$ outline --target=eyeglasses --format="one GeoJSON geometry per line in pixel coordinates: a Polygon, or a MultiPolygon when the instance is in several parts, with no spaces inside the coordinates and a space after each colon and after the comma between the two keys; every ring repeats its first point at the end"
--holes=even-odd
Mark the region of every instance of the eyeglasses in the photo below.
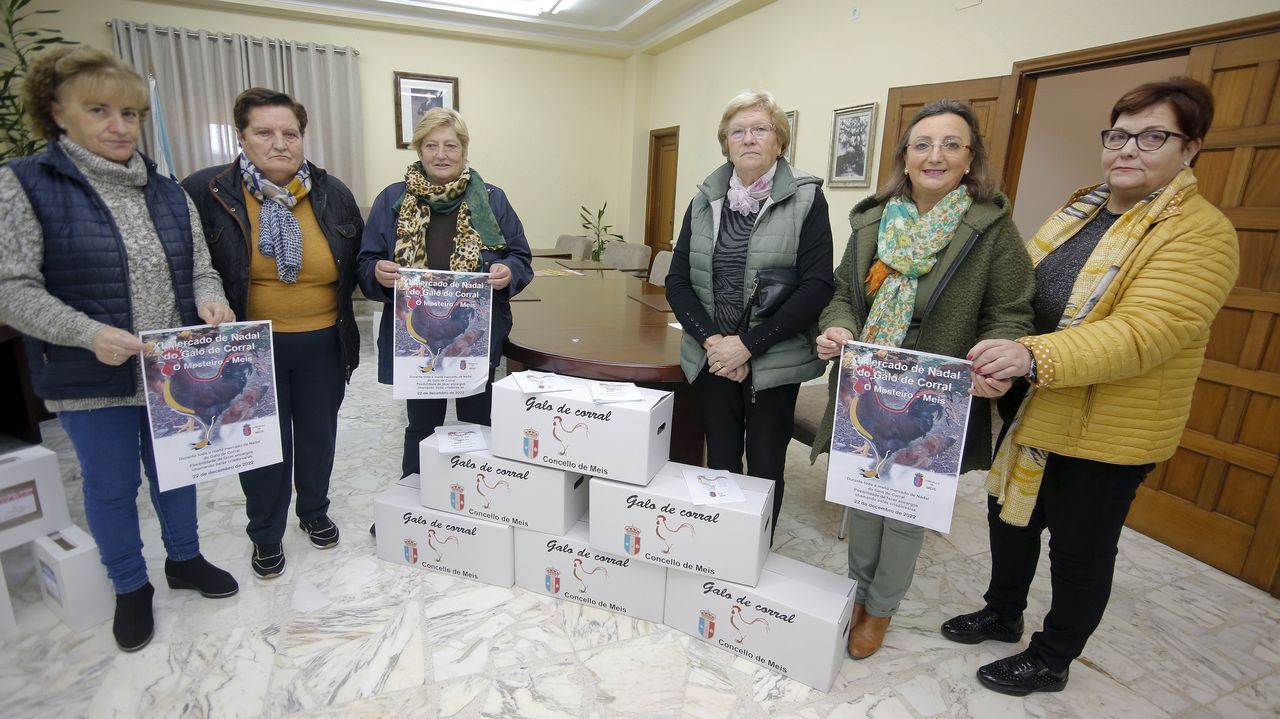
{"type": "Polygon", "coordinates": [[[908,145],[908,150],[913,153],[919,155],[927,155],[934,147],[938,147],[943,154],[949,156],[955,156],[959,154],[964,150],[970,148],[970,145],[961,143],[957,140],[945,140],[939,143],[931,143],[920,141],[908,145]]]}
{"type": "Polygon", "coordinates": [[[432,155],[436,154],[438,150],[443,149],[446,155],[454,156],[461,152],[461,145],[453,142],[447,142],[442,145],[434,142],[426,142],[421,145],[422,150],[425,154],[432,155]]]}
{"type": "Polygon", "coordinates": [[[1167,141],[1169,137],[1178,137],[1186,141],[1191,140],[1190,136],[1182,133],[1164,130],[1144,130],[1138,133],[1131,133],[1121,129],[1113,128],[1100,131],[1103,147],[1112,150],[1119,150],[1125,147],[1130,138],[1135,138],[1138,149],[1144,151],[1154,151],[1160,149],[1167,141]]]}
{"type": "Polygon", "coordinates": [[[741,127],[731,128],[727,131],[727,137],[735,142],[743,140],[748,132],[757,140],[762,139],[775,130],[772,126],[759,125],[748,128],[741,127]]]}

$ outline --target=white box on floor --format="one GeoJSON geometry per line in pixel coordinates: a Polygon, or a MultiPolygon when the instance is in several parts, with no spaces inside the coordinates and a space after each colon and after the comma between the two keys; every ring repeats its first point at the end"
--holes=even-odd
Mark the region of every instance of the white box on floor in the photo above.
{"type": "Polygon", "coordinates": [[[667,572],[664,568],[603,552],[590,547],[587,523],[578,521],[565,535],[558,536],[519,529],[515,530],[516,584],[524,589],[654,622],[662,622],[667,572]]]}
{"type": "Polygon", "coordinates": [[[639,388],[643,400],[602,404],[595,404],[584,380],[564,377],[573,389],[558,392],[523,394],[512,374],[493,384],[492,435],[491,451],[495,456],[578,472],[632,484],[645,485],[669,458],[673,396],[670,392],[639,388]]]}
{"type": "Polygon", "coordinates": [[[774,483],[770,480],[727,473],[741,488],[746,501],[733,503],[696,505],[691,502],[689,490],[682,473],[686,470],[708,470],[668,461],[647,486],[639,487],[597,478],[591,480],[589,519],[591,545],[596,549],[632,557],[671,568],[700,573],[725,580],[754,585],[760,575],[770,544],[774,483]]]}
{"type": "MultiPolygon", "coordinates": [[[[565,534],[587,511],[589,483],[581,473],[498,458],[486,450],[463,453],[439,453],[438,432],[420,443],[421,489],[421,504],[429,508],[502,523],[547,534],[565,534]]],[[[490,428],[481,427],[487,444],[491,438],[490,428]]]]}
{"type": "Polygon", "coordinates": [[[376,552],[379,558],[398,564],[410,565],[499,586],[510,587],[514,582],[513,529],[509,526],[423,508],[420,503],[419,475],[415,474],[399,480],[375,498],[376,552]]]}
{"type": "Polygon", "coordinates": [[[89,534],[73,524],[56,533],[36,538],[33,543],[33,550],[41,593],[45,601],[67,626],[79,632],[113,618],[115,606],[115,593],[102,564],[96,544],[89,534]]]}
{"type": "Polygon", "coordinates": [[[3,566],[0,564],[0,637],[8,637],[16,635],[17,631],[17,626],[11,598],[7,586],[7,581],[3,573],[3,566]]]}
{"type": "Polygon", "coordinates": [[[720,647],[824,692],[829,690],[844,660],[856,585],[853,580],[777,554],[770,554],[757,586],[749,587],[680,571],[668,571],[664,624],[720,647]]]}
{"type": "Polygon", "coordinates": [[[40,446],[31,446],[0,456],[0,552],[9,549],[45,535],[64,529],[71,523],[56,456],[52,451],[40,446]]]}

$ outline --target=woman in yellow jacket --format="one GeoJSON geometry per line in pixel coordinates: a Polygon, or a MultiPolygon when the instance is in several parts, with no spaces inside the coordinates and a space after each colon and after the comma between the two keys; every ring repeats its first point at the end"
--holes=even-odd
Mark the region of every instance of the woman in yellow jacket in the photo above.
{"type": "Polygon", "coordinates": [[[1109,598],[1120,532],[1138,487],[1154,464],[1173,455],[1190,411],[1194,384],[1203,361],[1211,324],[1238,275],[1238,245],[1233,227],[1200,193],[1191,167],[1211,123],[1214,109],[1210,89],[1197,81],[1177,78],[1136,87],[1119,99],[1111,111],[1111,127],[1101,132],[1104,184],[1078,191],[1026,244],[1036,269],[1035,336],[978,342],[971,354],[975,372],[1001,384],[1027,378],[1002,399],[1001,413],[1006,422],[987,485],[992,574],[982,610],[952,618],[941,626],[944,637],[970,645],[989,639],[1015,643],[1021,640],[1028,591],[1038,563],[1041,532],[1050,530],[1051,608],[1025,651],[980,667],[977,678],[989,689],[1016,696],[1065,688],[1069,667],[1100,622],[1109,598]]]}

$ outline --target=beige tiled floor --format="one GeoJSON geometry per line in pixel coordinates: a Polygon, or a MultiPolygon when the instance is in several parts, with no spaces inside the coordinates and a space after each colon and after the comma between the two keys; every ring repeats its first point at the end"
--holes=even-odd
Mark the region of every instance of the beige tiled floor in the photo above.
{"type": "MultiPolygon", "coordinates": [[[[288,573],[270,583],[251,578],[242,496],[234,477],[202,487],[199,494],[203,552],[236,575],[243,588],[232,600],[208,600],[164,587],[158,530],[148,502],[141,501],[146,552],[156,585],[157,638],[137,655],[117,651],[108,624],[74,635],[41,603],[27,547],[1,556],[20,625],[19,637],[0,643],[0,715],[7,717],[245,717],[299,715],[311,717],[447,716],[452,717],[804,717],[808,718],[1039,717],[1102,717],[1280,717],[1280,601],[1138,534],[1124,532],[1111,609],[1061,693],[1016,699],[987,692],[973,678],[977,666],[1012,651],[1008,645],[960,646],[941,639],[936,628],[945,617],[975,608],[988,576],[981,476],[965,476],[951,535],[928,535],[915,582],[879,654],[861,662],[846,660],[833,688],[826,695],[665,627],[512,589],[501,589],[378,561],[368,532],[374,494],[397,474],[403,410],[375,380],[369,347],[342,410],[332,515],[344,531],[340,547],[324,553],[310,548],[299,530],[287,534],[288,573]]],[[[845,545],[834,537],[840,509],[822,501],[825,462],[809,466],[806,447],[793,443],[776,551],[842,573],[845,545]]],[[[47,445],[57,450],[76,522],[83,526],[77,462],[55,421],[46,425],[47,445]]],[[[1048,585],[1044,566],[1032,592],[1027,624],[1037,626],[1046,608],[1048,585]]]]}

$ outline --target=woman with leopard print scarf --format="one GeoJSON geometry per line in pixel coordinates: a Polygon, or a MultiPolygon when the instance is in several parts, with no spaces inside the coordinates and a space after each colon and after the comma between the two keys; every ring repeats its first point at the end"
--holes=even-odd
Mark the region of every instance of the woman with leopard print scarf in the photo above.
{"type": "MultiPolygon", "coordinates": [[[[410,144],[420,158],[406,169],[405,178],[381,191],[370,212],[358,260],[358,273],[364,293],[372,300],[391,303],[399,267],[490,273],[489,283],[494,291],[489,382],[482,393],[454,399],[459,421],[490,425],[493,376],[513,321],[509,301],[532,280],[531,254],[521,223],[502,190],[483,181],[478,172],[468,165],[469,132],[459,112],[441,107],[427,112],[417,124],[410,144]]],[[[444,422],[448,399],[407,400],[408,425],[405,430],[402,475],[419,472],[418,444],[444,422]]],[[[377,345],[379,382],[392,384],[391,312],[383,311],[377,345]]]]}

